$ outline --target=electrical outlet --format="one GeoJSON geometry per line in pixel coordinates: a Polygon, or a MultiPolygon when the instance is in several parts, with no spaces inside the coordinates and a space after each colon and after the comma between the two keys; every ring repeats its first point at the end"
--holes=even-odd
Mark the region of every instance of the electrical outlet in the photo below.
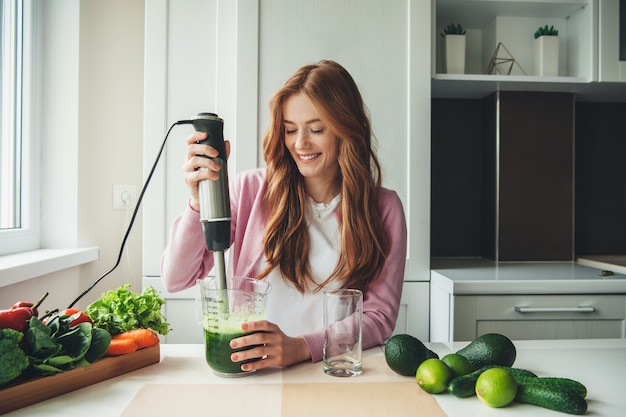
{"type": "Polygon", "coordinates": [[[113,185],[113,209],[131,209],[135,206],[137,199],[137,190],[135,185],[113,185]]]}

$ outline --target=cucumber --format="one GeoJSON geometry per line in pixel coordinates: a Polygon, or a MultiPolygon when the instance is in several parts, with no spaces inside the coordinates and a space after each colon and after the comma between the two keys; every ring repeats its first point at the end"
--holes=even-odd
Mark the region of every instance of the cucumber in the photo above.
{"type": "MultiPolygon", "coordinates": [[[[574,392],[581,396],[582,398],[586,397],[588,392],[586,386],[579,382],[568,378],[556,377],[539,377],[539,381],[545,384],[553,385],[556,387],[560,387],[574,392]]],[[[517,383],[523,383],[527,377],[521,376],[516,378],[517,383]]]]}
{"type": "Polygon", "coordinates": [[[491,368],[495,368],[495,365],[485,365],[477,370],[465,375],[454,378],[449,382],[447,388],[448,392],[455,396],[460,398],[464,398],[469,397],[475,395],[475,385],[477,380],[481,373],[491,368]]]}
{"type": "Polygon", "coordinates": [[[506,369],[507,369],[516,380],[519,378],[537,378],[537,375],[530,371],[524,369],[518,368],[502,367],[506,369]]]}
{"type": "Polygon", "coordinates": [[[507,369],[516,380],[519,378],[532,378],[537,377],[533,372],[518,368],[513,368],[504,366],[492,365],[485,365],[477,370],[465,375],[454,378],[448,383],[448,392],[457,397],[462,398],[469,397],[475,395],[475,385],[478,378],[483,372],[489,369],[497,367],[507,369]]]}
{"type": "Polygon", "coordinates": [[[552,377],[544,377],[540,379],[558,383],[560,385],[564,388],[568,389],[576,393],[582,397],[582,398],[586,398],[588,391],[585,385],[575,380],[570,379],[566,378],[552,377]]]}
{"type": "Polygon", "coordinates": [[[579,415],[584,414],[587,410],[587,402],[583,397],[574,391],[564,387],[562,381],[558,382],[544,380],[550,378],[523,378],[518,381],[518,390],[514,401],[522,403],[530,404],[553,410],[571,414],[579,415]]]}

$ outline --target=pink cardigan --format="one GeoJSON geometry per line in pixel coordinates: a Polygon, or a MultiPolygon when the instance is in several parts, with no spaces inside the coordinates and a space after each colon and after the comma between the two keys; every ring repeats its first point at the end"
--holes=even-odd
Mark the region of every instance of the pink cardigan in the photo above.
{"type": "MultiPolygon", "coordinates": [[[[402,204],[396,192],[382,188],[380,194],[379,206],[385,229],[390,237],[390,250],[380,276],[364,293],[363,342],[363,349],[383,344],[391,335],[395,326],[398,313],[403,283],[406,259],[407,241],[406,223],[402,204]]],[[[254,277],[256,273],[255,268],[263,253],[263,240],[266,222],[268,217],[267,207],[263,200],[266,187],[266,169],[261,168],[240,173],[235,179],[230,181],[231,219],[231,246],[229,256],[234,269],[231,276],[241,276],[254,277]]],[[[195,285],[196,280],[206,277],[213,266],[213,256],[206,248],[202,231],[199,221],[199,213],[189,207],[174,220],[170,232],[169,243],[162,255],[161,264],[161,276],[166,289],[171,292],[177,292],[195,285]]],[[[320,329],[313,333],[302,335],[308,345],[313,363],[321,360],[324,340],[324,330],[320,329]]]]}

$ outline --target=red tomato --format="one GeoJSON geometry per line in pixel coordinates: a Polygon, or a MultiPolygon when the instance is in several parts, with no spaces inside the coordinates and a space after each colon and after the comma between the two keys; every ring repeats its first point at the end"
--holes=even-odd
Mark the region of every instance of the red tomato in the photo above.
{"type": "Polygon", "coordinates": [[[80,323],[87,322],[93,324],[92,320],[84,311],[76,309],[66,309],[61,312],[60,315],[65,315],[72,316],[76,315],[77,317],[70,322],[70,326],[74,326],[80,323]]]}

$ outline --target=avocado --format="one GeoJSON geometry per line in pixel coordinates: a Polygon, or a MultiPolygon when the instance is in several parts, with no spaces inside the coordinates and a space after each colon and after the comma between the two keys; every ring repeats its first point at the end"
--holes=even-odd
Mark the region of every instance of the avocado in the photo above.
{"type": "Polygon", "coordinates": [[[419,339],[407,334],[397,334],[388,339],[385,345],[385,358],[388,365],[394,372],[404,376],[415,376],[418,366],[431,355],[436,354],[428,349],[419,339]]]}
{"type": "Polygon", "coordinates": [[[438,359],[439,359],[439,355],[435,352],[430,349],[427,349],[427,359],[433,358],[438,359]]]}
{"type": "Polygon", "coordinates": [[[502,334],[494,333],[488,333],[478,337],[467,346],[456,352],[458,354],[467,358],[472,364],[475,370],[487,365],[512,366],[516,358],[516,348],[510,339],[502,334]]]}

